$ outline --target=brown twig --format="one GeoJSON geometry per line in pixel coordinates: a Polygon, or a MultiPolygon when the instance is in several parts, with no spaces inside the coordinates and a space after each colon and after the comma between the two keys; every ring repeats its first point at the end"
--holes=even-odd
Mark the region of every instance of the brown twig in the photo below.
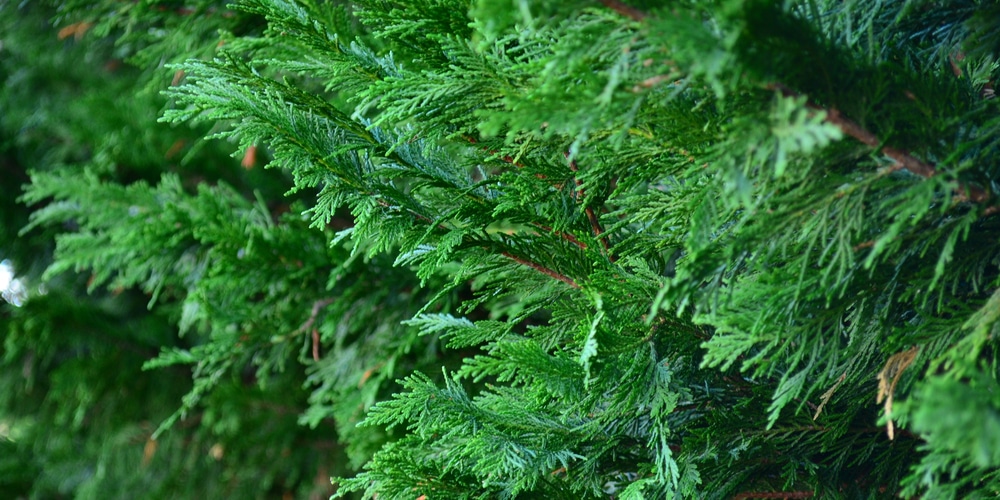
{"type": "MultiPolygon", "coordinates": [[[[839,110],[832,108],[826,111],[826,120],[840,128],[843,132],[870,147],[877,149],[881,143],[875,135],[855,122],[843,116],[839,110]]],[[[936,169],[931,165],[916,158],[904,151],[888,146],[883,146],[881,150],[885,155],[893,159],[897,164],[896,168],[904,168],[913,173],[922,177],[928,178],[937,174],[936,169]]]]}
{"type": "Polygon", "coordinates": [[[304,332],[312,328],[317,318],[320,311],[325,307],[335,301],[335,298],[329,297],[330,298],[319,299],[313,303],[310,315],[306,322],[301,325],[297,332],[304,332]]]}
{"type": "MultiPolygon", "coordinates": [[[[878,149],[882,144],[878,137],[855,122],[845,117],[835,108],[825,109],[809,102],[809,107],[819,111],[825,111],[827,115],[826,120],[841,129],[841,131],[870,147],[878,149]]],[[[934,166],[912,156],[909,152],[889,146],[882,146],[881,151],[896,162],[895,169],[905,169],[916,175],[926,178],[930,178],[938,173],[934,166]]],[[[971,201],[978,203],[987,201],[992,195],[982,187],[960,182],[955,189],[957,202],[971,201]]],[[[648,17],[646,13],[617,0],[599,0],[602,4],[620,14],[636,21],[641,21],[648,17]]],[[[768,84],[769,88],[778,90],[787,96],[799,96],[797,92],[780,83],[768,84]]],[[[984,90],[984,98],[993,98],[993,88],[988,83],[984,90]]],[[[1000,207],[989,207],[984,211],[984,215],[991,215],[1000,210],[1000,207]]],[[[961,71],[952,58],[952,67],[957,77],[961,75],[961,71]]],[[[965,56],[959,54],[958,61],[965,56]]]]}
{"type": "Polygon", "coordinates": [[[811,498],[815,496],[815,493],[811,491],[794,491],[792,492],[746,492],[738,494],[732,498],[734,500],[763,499],[798,499],[811,498]]]}
{"type": "Polygon", "coordinates": [[[569,233],[562,232],[554,230],[552,227],[546,226],[542,224],[536,223],[532,223],[532,225],[542,230],[556,235],[580,248],[585,250],[587,247],[587,245],[580,241],[573,235],[569,233]]]}
{"type": "Polygon", "coordinates": [[[293,335],[297,335],[311,330],[312,348],[312,356],[315,361],[319,361],[320,357],[319,347],[320,343],[320,338],[318,329],[313,327],[321,310],[328,305],[334,302],[335,298],[330,297],[321,299],[315,301],[312,306],[309,318],[295,331],[293,335]]]}
{"type": "MultiPolygon", "coordinates": [[[[595,213],[592,208],[586,207],[585,211],[597,237],[600,239],[602,244],[610,257],[609,247],[607,241],[601,236],[603,232],[595,213]]],[[[532,224],[537,227],[557,235],[582,249],[586,249],[588,247],[571,234],[556,231],[549,227],[539,224],[532,224]]],[[[511,156],[507,155],[500,158],[503,162],[511,164],[522,169],[524,165],[515,161],[511,156]]],[[[477,144],[478,142],[474,137],[468,136],[464,136],[465,140],[472,144],[477,144]]],[[[579,172],[575,162],[570,162],[570,168],[575,172],[579,172]]],[[[481,148],[486,152],[496,155],[497,153],[492,151],[487,148],[481,148]]],[[[544,179],[545,177],[540,174],[536,174],[537,178],[544,179]]],[[[583,196],[583,190],[577,191],[582,199],[583,196]]],[[[576,183],[578,187],[581,183],[577,178],[576,183]]],[[[568,153],[563,154],[568,157],[568,153]]],[[[610,260],[614,261],[613,256],[610,260]]],[[[560,186],[556,185],[557,189],[560,186]]]]}
{"type": "Polygon", "coordinates": [[[641,21],[647,17],[646,13],[628,5],[618,0],[600,0],[601,3],[607,7],[624,16],[636,21],[641,21]]]}
{"type": "MultiPolygon", "coordinates": [[[[914,174],[926,178],[939,174],[935,167],[913,156],[909,152],[889,146],[884,146],[877,136],[852,120],[842,115],[840,111],[835,108],[827,109],[813,103],[807,102],[809,108],[826,113],[826,121],[836,126],[845,134],[872,148],[877,149],[881,146],[881,152],[896,162],[894,169],[905,169],[914,174]]],[[[974,185],[960,183],[955,189],[957,201],[983,202],[990,198],[990,194],[982,188],[974,185]]],[[[787,97],[800,97],[799,93],[780,83],[771,83],[766,88],[779,91],[787,97]]]]}
{"type": "Polygon", "coordinates": [[[312,356],[314,360],[318,362],[320,359],[320,354],[319,350],[320,338],[319,333],[317,328],[313,328],[311,334],[312,332],[312,356]]]}
{"type": "Polygon", "coordinates": [[[632,91],[638,93],[644,89],[648,89],[667,81],[669,81],[677,79],[677,75],[669,74],[667,75],[657,75],[646,79],[639,82],[633,86],[632,91]]]}
{"type": "Polygon", "coordinates": [[[518,257],[506,251],[501,253],[504,256],[520,264],[530,267],[535,270],[565,283],[574,288],[581,288],[578,284],[570,278],[553,270],[552,270],[534,262],[518,257]]]}
{"type": "Polygon", "coordinates": [[[857,251],[874,246],[875,242],[875,240],[868,240],[866,241],[854,246],[852,250],[857,251]]]}
{"type": "MultiPolygon", "coordinates": [[[[534,226],[546,231],[557,235],[561,238],[577,246],[582,249],[587,249],[586,245],[578,240],[573,234],[556,231],[552,228],[538,223],[533,223],[534,226]]],[[[507,155],[499,157],[498,153],[487,148],[482,148],[482,150],[496,156],[502,161],[523,169],[524,165],[515,161],[511,156],[507,155]]],[[[478,142],[474,137],[468,136],[463,138],[471,144],[478,144],[478,142]]],[[[535,175],[540,179],[546,178],[539,173],[535,175]]],[[[558,189],[558,185],[554,186],[558,189]]]]}
{"type": "MultiPolygon", "coordinates": [[[[515,256],[507,252],[502,252],[503,255],[523,265],[525,265],[556,279],[564,282],[575,288],[579,288],[578,284],[568,277],[538,264],[515,256]]],[[[334,299],[330,298],[321,300],[314,303],[312,317],[295,333],[302,333],[312,326],[316,316],[321,308],[331,303],[334,299]]],[[[556,232],[558,235],[585,249],[585,246],[570,234],[556,232]]],[[[410,210],[411,215],[431,223],[432,219],[422,214],[410,210]]],[[[389,204],[384,200],[380,198],[376,201],[384,207],[388,208],[389,204]]],[[[438,224],[438,228],[449,229],[442,224],[438,224]]],[[[314,357],[318,354],[314,345],[314,357]]]]}
{"type": "MultiPolygon", "coordinates": [[[[614,263],[615,257],[611,254],[609,244],[597,216],[592,207],[588,206],[584,210],[591,225],[594,234],[602,244],[609,259],[614,263]]],[[[582,187],[582,183],[579,178],[575,178],[575,182],[577,187],[578,198],[582,199],[586,196],[582,187]]],[[[570,169],[575,173],[579,172],[578,166],[574,160],[570,160],[569,165],[570,169]]],[[[570,154],[567,152],[563,154],[568,158],[570,154]]]]}

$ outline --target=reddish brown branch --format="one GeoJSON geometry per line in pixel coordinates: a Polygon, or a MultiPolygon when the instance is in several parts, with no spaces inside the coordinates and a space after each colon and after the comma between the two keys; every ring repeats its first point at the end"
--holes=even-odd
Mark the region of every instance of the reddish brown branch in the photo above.
{"type": "MultiPolygon", "coordinates": [[[[557,235],[582,249],[587,249],[586,245],[578,240],[573,234],[556,231],[550,227],[539,224],[533,224],[534,226],[557,235]]],[[[585,211],[596,235],[599,239],[603,233],[595,213],[589,206],[585,211]]],[[[482,150],[496,156],[506,163],[511,164],[519,168],[524,168],[523,164],[514,161],[514,159],[508,155],[501,157],[497,153],[486,148],[482,148],[482,150]]],[[[478,142],[474,137],[468,136],[464,136],[465,140],[472,144],[477,144],[478,142]]],[[[572,161],[570,167],[574,172],[578,171],[576,164],[572,161]]],[[[602,239],[601,241],[607,251],[609,249],[606,240],[602,239]]],[[[535,175],[540,179],[546,179],[540,173],[535,175]]],[[[584,195],[581,189],[579,192],[581,197],[584,195]]],[[[580,185],[580,181],[576,180],[577,187],[580,185]]],[[[560,185],[555,185],[558,190],[560,185]]],[[[567,157],[569,153],[564,153],[567,157]]]]}
{"type": "Polygon", "coordinates": [[[810,491],[795,491],[791,492],[747,492],[738,494],[732,498],[734,500],[759,499],[801,499],[814,497],[814,492],[810,491]]]}
{"type": "MultiPolygon", "coordinates": [[[[573,280],[552,270],[538,264],[515,256],[507,252],[502,252],[503,255],[523,265],[525,265],[556,279],[564,282],[575,288],[580,288],[573,280]]],[[[316,316],[321,308],[335,300],[331,298],[318,301],[314,304],[311,318],[295,333],[300,333],[305,331],[312,326],[316,316]]],[[[573,236],[569,234],[553,231],[555,233],[582,248],[586,248],[584,244],[580,242],[573,236]]],[[[432,222],[431,218],[412,211],[411,212],[414,216],[426,221],[432,222]]],[[[384,207],[389,207],[389,205],[384,199],[377,199],[378,203],[384,207]]],[[[314,357],[316,357],[318,352],[314,344],[314,357]]],[[[448,229],[442,224],[437,224],[441,229],[448,229]]],[[[470,142],[475,142],[474,139],[469,138],[470,142]]],[[[545,229],[552,231],[550,228],[545,229]]],[[[546,226],[538,226],[544,228],[546,226]]]]}
{"type": "MultiPolygon", "coordinates": [[[[584,210],[590,223],[595,236],[601,243],[605,250],[606,255],[614,263],[614,257],[611,253],[609,244],[597,216],[592,207],[587,206],[584,210]]],[[[581,188],[582,183],[578,177],[575,181],[577,187],[578,197],[582,201],[585,196],[584,190],[581,188]]],[[[569,163],[570,169],[575,173],[579,172],[577,164],[572,159],[569,163]]],[[[569,152],[563,154],[568,158],[569,152]]]]}
{"type": "Polygon", "coordinates": [[[315,301],[312,306],[310,316],[306,322],[301,326],[298,331],[303,332],[307,331],[312,328],[321,310],[328,305],[334,302],[335,298],[330,297],[315,301]]]}
{"type": "MultiPolygon", "coordinates": [[[[836,109],[828,109],[826,120],[840,128],[843,132],[870,147],[877,149],[881,144],[878,138],[855,122],[845,117],[836,109]]],[[[926,163],[904,151],[888,146],[883,146],[881,150],[885,155],[891,158],[897,163],[896,168],[904,168],[913,173],[922,177],[928,178],[937,174],[936,169],[931,165],[926,163]]]]}
{"type": "Polygon", "coordinates": [[[320,336],[317,328],[313,328],[311,334],[312,332],[312,356],[314,360],[318,362],[320,359],[320,353],[319,349],[320,341],[320,336]]]}
{"type": "Polygon", "coordinates": [[[874,246],[875,242],[875,240],[868,240],[866,241],[854,246],[852,250],[857,251],[874,246]]]}
{"type": "Polygon", "coordinates": [[[542,230],[556,235],[580,248],[585,250],[588,247],[584,243],[579,241],[573,234],[557,231],[550,227],[545,225],[536,223],[532,223],[532,225],[542,230]]]}
{"type": "Polygon", "coordinates": [[[672,75],[658,75],[651,77],[639,82],[633,86],[632,91],[638,93],[644,89],[648,89],[660,84],[660,83],[677,79],[677,75],[670,74],[672,75]]]}
{"type": "MultiPolygon", "coordinates": [[[[826,113],[826,121],[836,126],[845,134],[874,149],[881,147],[881,152],[896,162],[893,169],[905,169],[916,175],[926,178],[939,174],[935,167],[913,156],[909,152],[889,146],[884,146],[877,136],[852,120],[842,115],[839,110],[833,108],[827,109],[807,101],[808,108],[826,113]]],[[[960,202],[965,201],[982,202],[990,199],[990,194],[982,188],[974,185],[959,183],[955,189],[956,193],[956,200],[960,202]]],[[[780,83],[768,84],[767,88],[778,91],[787,97],[800,97],[799,93],[780,83]]]]}
{"type": "MultiPolygon", "coordinates": [[[[499,156],[499,153],[484,147],[482,151],[486,152],[496,157],[502,161],[511,164],[520,168],[524,168],[524,165],[520,163],[514,161],[514,158],[509,155],[499,156]]],[[[464,136],[465,140],[472,144],[477,144],[478,142],[474,137],[468,136],[464,136]]],[[[540,179],[545,177],[537,174],[540,179]]]]}
{"type": "Polygon", "coordinates": [[[580,288],[578,284],[570,278],[553,270],[552,270],[534,262],[518,257],[506,251],[501,253],[502,255],[520,264],[530,267],[535,270],[565,283],[574,288],[580,288]]]}
{"type": "Polygon", "coordinates": [[[624,16],[636,21],[642,21],[647,15],[646,13],[622,2],[618,0],[600,0],[601,3],[607,7],[624,16]]]}
{"type": "Polygon", "coordinates": [[[313,303],[309,318],[297,329],[293,335],[296,335],[307,332],[311,332],[312,348],[312,356],[315,361],[319,361],[320,357],[320,336],[317,328],[313,328],[321,310],[328,305],[332,303],[335,299],[331,297],[317,300],[313,303]]]}

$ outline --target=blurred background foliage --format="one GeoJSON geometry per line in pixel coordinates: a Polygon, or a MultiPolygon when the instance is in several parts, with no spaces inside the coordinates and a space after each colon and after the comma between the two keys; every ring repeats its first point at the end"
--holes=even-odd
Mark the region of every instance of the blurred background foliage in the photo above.
{"type": "Polygon", "coordinates": [[[988,0],[871,2],[830,0],[585,1],[319,0],[0,2],[0,279],[7,282],[0,306],[0,498],[314,498],[350,492],[383,498],[606,497],[869,498],[898,493],[933,498],[991,497],[1000,492],[1000,427],[997,376],[1000,291],[997,186],[1000,116],[994,96],[1000,10],[988,0]]]}
{"type": "MultiPolygon", "coordinates": [[[[354,353],[310,368],[289,360],[312,357],[314,331],[297,332],[304,323],[339,341],[321,355],[355,349],[352,336],[405,317],[420,305],[418,294],[386,296],[415,284],[411,275],[394,271],[386,257],[350,260],[344,247],[325,250],[331,232],[348,222],[333,220],[328,231],[314,231],[292,208],[311,191],[284,196],[293,185],[286,171],[262,168],[269,159],[264,148],[240,148],[228,141],[200,141],[212,128],[176,126],[157,122],[168,102],[161,92],[183,76],[165,65],[192,57],[210,57],[232,32],[247,33],[263,29],[263,19],[229,10],[224,2],[0,2],[0,237],[0,255],[9,293],[0,304],[0,498],[324,498],[333,492],[329,477],[351,473],[385,438],[377,429],[355,439],[350,459],[330,414],[337,411],[344,429],[351,429],[373,397],[388,394],[393,370],[359,381],[385,345],[370,345],[367,356],[354,353]],[[219,369],[212,391],[185,407],[181,421],[154,439],[158,426],[181,416],[177,410],[192,392],[192,371],[202,368],[183,364],[149,370],[142,366],[164,350],[183,351],[205,345],[209,336],[195,324],[178,336],[191,283],[173,283],[156,292],[140,287],[96,287],[91,271],[70,269],[41,280],[51,263],[56,233],[78,230],[74,222],[27,229],[30,212],[43,206],[20,199],[30,171],[93,179],[93,210],[108,208],[100,186],[158,183],[165,174],[177,182],[170,202],[182,207],[192,199],[219,202],[232,231],[247,230],[254,216],[264,229],[301,234],[302,238],[284,242],[302,252],[319,248],[319,262],[295,263],[300,270],[294,283],[307,293],[268,292],[268,283],[249,284],[242,303],[218,304],[240,318],[244,338],[269,328],[268,337],[235,356],[234,366],[219,369]],[[345,314],[384,299],[400,306],[384,316],[388,323],[370,321],[375,311],[345,314]],[[342,285],[336,302],[316,307],[335,268],[342,285]],[[345,401],[334,394],[363,386],[345,401]],[[282,304],[273,308],[251,306],[272,299],[282,304]],[[198,199],[199,186],[215,186],[198,199]],[[304,417],[308,407],[326,409],[304,417]],[[340,379],[321,372],[344,371],[340,379]]],[[[378,360],[408,366],[436,357],[431,348],[378,360]]],[[[198,242],[202,257],[225,246],[223,239],[198,242]]],[[[238,261],[235,249],[228,261],[206,260],[213,270],[238,261]]],[[[126,258],[158,253],[153,247],[126,258]]],[[[243,267],[244,276],[254,276],[253,268],[243,267]]]]}

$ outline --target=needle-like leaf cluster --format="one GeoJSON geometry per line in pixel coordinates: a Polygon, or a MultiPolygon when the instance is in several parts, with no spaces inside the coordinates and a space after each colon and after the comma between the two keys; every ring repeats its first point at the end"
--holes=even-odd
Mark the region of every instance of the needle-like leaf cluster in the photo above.
{"type": "Polygon", "coordinates": [[[302,0],[239,0],[232,10],[264,24],[261,30],[228,33],[213,57],[178,63],[163,122],[214,126],[211,136],[268,152],[270,167],[290,172],[297,203],[281,217],[224,185],[187,190],[169,173],[156,184],[113,185],[92,174],[37,174],[24,201],[55,200],[34,214],[34,226],[74,221],[80,231],[60,236],[52,272],[92,269],[92,286],[141,287],[155,304],[167,297],[180,303],[179,328],[206,336],[194,350],[167,350],[149,366],[192,363],[195,382],[181,413],[195,408],[223,374],[249,363],[262,381],[295,360],[306,366],[311,394],[303,423],[333,418],[363,473],[339,481],[339,495],[359,492],[380,498],[763,498],[762,493],[837,498],[885,497],[976,498],[1000,494],[998,343],[1000,109],[993,98],[1000,11],[992,2],[711,0],[702,2],[371,0],[343,3],[302,0]],[[384,442],[384,428],[400,437],[384,442]]]}

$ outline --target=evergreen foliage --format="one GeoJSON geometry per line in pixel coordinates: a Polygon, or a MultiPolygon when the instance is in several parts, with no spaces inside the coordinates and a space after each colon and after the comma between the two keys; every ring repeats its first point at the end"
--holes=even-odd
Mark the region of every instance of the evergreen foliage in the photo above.
{"type": "MultiPolygon", "coordinates": [[[[0,424],[19,426],[7,449],[61,436],[37,425],[66,422],[87,446],[139,440],[165,461],[196,455],[202,442],[239,451],[221,466],[232,479],[211,480],[211,470],[165,462],[140,486],[107,457],[111,478],[95,472],[60,490],[83,496],[142,487],[165,497],[197,488],[219,495],[319,494],[312,477],[334,474],[337,495],[388,498],[880,498],[985,498],[1000,495],[1000,406],[997,365],[1000,294],[997,188],[1000,114],[993,96],[1000,8],[991,1],[568,1],[428,0],[386,1],[238,0],[233,5],[90,2],[62,6],[58,19],[78,28],[92,22],[93,51],[121,51],[138,69],[135,107],[162,117],[126,138],[111,120],[92,137],[70,126],[73,144],[98,148],[82,158],[30,156],[31,177],[20,200],[34,209],[22,235],[41,241],[54,234],[54,256],[44,275],[57,289],[5,310],[4,384],[16,395],[34,390],[18,366],[45,374],[42,400],[3,400],[0,424]],[[177,165],[164,163],[163,151],[189,136],[208,136],[177,165]],[[217,154],[228,147],[252,165],[255,150],[270,169],[240,169],[217,154]],[[97,341],[107,331],[141,345],[135,357],[97,341]],[[143,391],[168,373],[183,373],[190,385],[143,391]],[[117,363],[132,367],[136,382],[113,381],[105,372],[117,363]],[[101,387],[127,387],[137,395],[119,400],[101,387]],[[333,427],[342,448],[324,452],[333,427]],[[135,414],[107,409],[125,401],[135,414]],[[84,281],[91,298],[74,299],[84,281]],[[178,470],[194,474],[179,486],[178,470]]],[[[60,473],[5,465],[15,479],[0,480],[44,496],[60,473]]],[[[29,151],[37,139],[21,139],[10,112],[3,129],[9,151],[29,151]]],[[[17,80],[8,76],[3,105],[16,110],[17,80]]],[[[68,443],[43,460],[65,463],[68,443]]],[[[44,124],[72,124],[71,117],[51,116],[44,124]]]]}

